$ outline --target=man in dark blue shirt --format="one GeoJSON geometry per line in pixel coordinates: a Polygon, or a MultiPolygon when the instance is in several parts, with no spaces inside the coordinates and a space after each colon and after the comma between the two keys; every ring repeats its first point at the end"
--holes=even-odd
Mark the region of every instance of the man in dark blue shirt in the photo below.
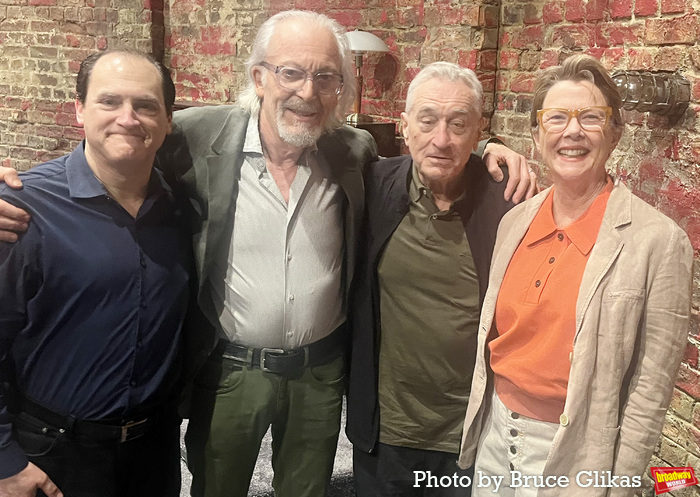
{"type": "Polygon", "coordinates": [[[85,59],[78,74],[76,112],[87,138],[70,155],[39,165],[23,176],[23,190],[16,191],[0,185],[0,197],[32,213],[32,223],[16,244],[0,243],[0,495],[35,495],[90,497],[177,496],[179,492],[179,425],[174,398],[180,363],[180,335],[187,302],[191,255],[190,238],[174,202],[174,195],[153,166],[156,152],[170,131],[175,91],[167,69],[139,53],[118,51],[98,53],[85,59]]]}

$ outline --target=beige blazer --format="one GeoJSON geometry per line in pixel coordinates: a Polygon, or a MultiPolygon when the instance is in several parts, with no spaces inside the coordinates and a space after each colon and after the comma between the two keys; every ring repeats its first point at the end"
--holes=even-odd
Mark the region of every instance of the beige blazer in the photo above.
{"type": "MultiPolygon", "coordinates": [[[[631,488],[579,487],[576,478],[581,471],[597,471],[599,475],[635,476],[643,474],[660,434],[687,338],[691,297],[693,250],[686,234],[671,220],[635,196],[617,180],[608,203],[597,239],[584,272],[576,307],[576,331],[565,407],[544,470],[544,475],[568,476],[569,487],[540,489],[537,496],[621,496],[634,494],[631,488]]],[[[509,262],[550,189],[506,213],[499,227],[487,291],[481,316],[476,365],[465,421],[459,464],[464,468],[472,466],[487,407],[487,396],[493,387],[487,348],[488,336],[492,326],[498,292],[509,262]]],[[[583,473],[582,484],[586,484],[588,475],[583,473]]]]}

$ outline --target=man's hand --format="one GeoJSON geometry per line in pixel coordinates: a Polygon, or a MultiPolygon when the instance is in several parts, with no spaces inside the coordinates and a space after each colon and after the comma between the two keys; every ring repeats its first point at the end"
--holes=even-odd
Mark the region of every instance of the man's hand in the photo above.
{"type": "Polygon", "coordinates": [[[0,480],[0,497],[35,497],[37,489],[41,489],[48,497],[63,497],[63,493],[58,488],[43,471],[30,462],[27,467],[19,473],[11,477],[0,480]]]}
{"type": "Polygon", "coordinates": [[[527,160],[525,157],[511,150],[504,145],[492,142],[487,144],[484,150],[483,159],[491,176],[497,181],[503,181],[503,174],[499,167],[501,165],[505,165],[508,167],[509,179],[504,192],[504,197],[506,201],[512,199],[513,203],[517,204],[522,200],[531,198],[538,190],[535,173],[529,168],[527,160]]]}
{"type": "MultiPolygon", "coordinates": [[[[13,242],[17,240],[18,236],[16,232],[23,232],[27,230],[30,216],[27,212],[12,205],[0,199],[0,241],[13,242]]],[[[12,168],[6,167],[0,167],[0,181],[3,181],[12,188],[17,189],[21,188],[22,184],[18,176],[17,171],[12,168]]],[[[1,493],[0,497],[3,497],[1,493]]]]}

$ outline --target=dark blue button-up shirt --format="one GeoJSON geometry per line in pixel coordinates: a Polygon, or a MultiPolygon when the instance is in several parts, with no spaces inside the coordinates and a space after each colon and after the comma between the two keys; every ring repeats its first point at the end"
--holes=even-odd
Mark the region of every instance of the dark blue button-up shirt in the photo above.
{"type": "MultiPolygon", "coordinates": [[[[0,369],[5,372],[0,380],[11,382],[19,392],[59,413],[69,414],[78,419],[124,419],[144,405],[155,404],[168,394],[177,371],[181,327],[186,308],[191,260],[191,240],[181,221],[172,194],[156,169],[152,173],[147,196],[135,219],[112,198],[88,167],[82,143],[71,154],[38,166],[22,176],[24,187],[19,192],[0,185],[0,197],[29,211],[33,215],[28,231],[14,244],[0,242],[0,369]]],[[[7,395],[0,390],[0,478],[11,476],[26,467],[26,458],[11,436],[11,420],[6,406],[7,395]]]]}

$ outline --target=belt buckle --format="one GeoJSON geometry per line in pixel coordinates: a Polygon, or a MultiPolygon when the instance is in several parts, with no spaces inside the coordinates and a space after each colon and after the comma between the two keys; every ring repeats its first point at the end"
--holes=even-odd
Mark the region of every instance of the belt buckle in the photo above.
{"type": "Polygon", "coordinates": [[[286,352],[282,349],[274,348],[262,348],[260,355],[260,367],[263,372],[267,372],[274,373],[274,371],[269,370],[266,366],[266,358],[268,353],[284,354],[286,352]]]}
{"type": "Polygon", "coordinates": [[[144,424],[149,418],[145,418],[138,421],[131,421],[125,424],[121,427],[121,431],[120,444],[131,440],[137,438],[143,434],[142,432],[140,435],[134,436],[130,436],[130,432],[131,428],[144,424]]]}

